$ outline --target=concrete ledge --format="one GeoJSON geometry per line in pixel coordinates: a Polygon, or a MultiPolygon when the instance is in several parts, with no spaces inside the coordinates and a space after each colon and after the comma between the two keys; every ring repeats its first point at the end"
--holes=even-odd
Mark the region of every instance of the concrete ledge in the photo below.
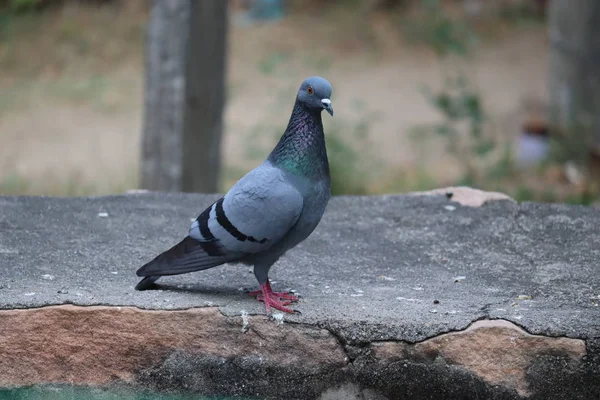
{"type": "Polygon", "coordinates": [[[162,291],[134,292],[136,267],[177,241],[187,230],[190,220],[218,196],[148,193],[92,198],[0,197],[0,264],[4,273],[0,282],[0,386],[58,383],[152,387],[162,390],[269,398],[453,399],[458,398],[515,399],[588,399],[600,397],[600,211],[592,208],[560,205],[523,204],[467,188],[448,188],[434,193],[373,197],[334,197],[319,228],[305,243],[288,253],[273,270],[274,288],[293,288],[304,297],[296,306],[303,314],[272,321],[263,316],[264,308],[242,292],[257,285],[249,267],[231,266],[161,280],[162,291]]]}

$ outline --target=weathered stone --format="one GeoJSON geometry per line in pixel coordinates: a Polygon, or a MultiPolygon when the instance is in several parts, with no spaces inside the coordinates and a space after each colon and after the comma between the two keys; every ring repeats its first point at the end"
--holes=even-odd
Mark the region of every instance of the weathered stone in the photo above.
{"type": "Polygon", "coordinates": [[[458,187],[452,187],[440,188],[423,192],[416,192],[412,195],[444,195],[453,201],[465,206],[476,207],[481,207],[487,202],[499,200],[506,200],[513,201],[510,197],[505,194],[497,192],[489,192],[462,186],[458,187]]]}
{"type": "Polygon", "coordinates": [[[586,354],[585,341],[576,339],[547,337],[529,334],[514,324],[503,320],[482,320],[474,323],[464,331],[447,333],[413,345],[395,342],[386,342],[373,344],[374,355],[381,361],[389,362],[407,359],[416,361],[433,360],[442,356],[447,363],[464,367],[492,385],[501,385],[516,389],[519,394],[526,396],[531,394],[526,377],[529,368],[537,358],[550,355],[564,359],[568,364],[575,367],[579,365],[586,354]]]}
{"type": "Polygon", "coordinates": [[[592,399],[600,396],[600,210],[578,206],[517,203],[467,189],[443,189],[440,195],[424,195],[334,198],[315,234],[280,260],[270,275],[276,289],[294,288],[302,297],[296,307],[303,315],[287,315],[279,322],[266,320],[263,305],[248,297],[243,290],[257,285],[250,267],[225,266],[193,274],[161,278],[159,291],[135,292],[135,269],[185,236],[191,219],[218,197],[211,195],[143,193],[95,198],[0,197],[0,386],[50,382],[110,384],[217,395],[299,399],[352,395],[362,398],[427,399],[485,398],[490,399],[592,399]],[[503,320],[508,322],[485,327],[483,320],[503,320]]]}
{"type": "Polygon", "coordinates": [[[215,308],[192,309],[183,311],[150,311],[127,307],[101,307],[54,306],[36,309],[0,311],[0,386],[29,385],[42,382],[67,382],[75,384],[105,384],[115,380],[130,381],[142,370],[159,366],[169,355],[177,351],[192,355],[214,356],[226,359],[240,357],[258,360],[266,365],[289,366],[298,365],[307,371],[340,368],[348,362],[336,339],[327,331],[306,326],[276,325],[261,317],[248,317],[247,332],[242,331],[242,318],[225,317],[215,308]],[[271,351],[278,348],[286,349],[282,352],[271,351]]]}

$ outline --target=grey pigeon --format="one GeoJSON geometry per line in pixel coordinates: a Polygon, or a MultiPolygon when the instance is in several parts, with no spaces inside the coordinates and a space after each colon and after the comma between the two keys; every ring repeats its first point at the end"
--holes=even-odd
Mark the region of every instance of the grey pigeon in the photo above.
{"type": "Polygon", "coordinates": [[[272,307],[291,314],[296,311],[286,307],[298,300],[297,296],[283,292],[273,292],[268,279],[268,274],[271,267],[284,253],[306,239],[317,226],[321,219],[330,197],[330,174],[321,115],[321,111],[325,110],[333,117],[333,110],[330,98],[332,90],[330,83],[322,77],[310,77],[303,82],[299,90],[287,128],[276,146],[262,164],[244,176],[222,197],[205,210],[191,225],[188,235],[181,242],[138,269],[137,275],[144,277],[136,286],[137,290],[149,289],[160,276],[180,274],[207,269],[227,263],[240,263],[253,265],[255,276],[260,285],[260,290],[249,293],[265,304],[268,315],[272,307]]]}

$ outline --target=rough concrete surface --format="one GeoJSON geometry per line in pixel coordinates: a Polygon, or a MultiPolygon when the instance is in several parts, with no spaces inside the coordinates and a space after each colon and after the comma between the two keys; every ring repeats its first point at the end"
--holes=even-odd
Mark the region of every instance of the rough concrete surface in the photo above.
{"type": "Polygon", "coordinates": [[[431,193],[370,197],[333,197],[320,226],[309,239],[283,257],[270,273],[275,290],[294,289],[303,297],[295,306],[303,315],[285,315],[282,320],[266,320],[264,306],[243,293],[258,286],[249,267],[236,265],[158,280],[160,290],[136,292],[135,269],[184,237],[191,222],[217,195],[142,193],[120,196],[85,198],[0,197],[0,387],[50,382],[102,384],[123,383],[176,391],[275,398],[337,398],[388,399],[490,398],[588,399],[600,397],[600,209],[565,205],[519,204],[503,196],[462,188],[448,188],[431,193]]]}

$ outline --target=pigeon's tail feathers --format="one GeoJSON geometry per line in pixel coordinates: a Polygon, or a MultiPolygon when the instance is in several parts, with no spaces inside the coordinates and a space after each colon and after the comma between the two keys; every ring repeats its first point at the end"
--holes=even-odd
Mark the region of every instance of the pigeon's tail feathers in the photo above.
{"type": "Polygon", "coordinates": [[[142,291],[150,289],[156,286],[153,284],[161,277],[159,276],[146,276],[135,286],[135,290],[142,291]]]}
{"type": "Polygon", "coordinates": [[[139,276],[149,277],[148,284],[153,283],[159,276],[170,275],[175,275],[207,269],[220,265],[226,262],[227,258],[223,256],[212,256],[207,253],[204,248],[205,243],[199,241],[188,236],[180,242],[168,250],[159,255],[153,260],[139,268],[136,273],[139,276]]]}

